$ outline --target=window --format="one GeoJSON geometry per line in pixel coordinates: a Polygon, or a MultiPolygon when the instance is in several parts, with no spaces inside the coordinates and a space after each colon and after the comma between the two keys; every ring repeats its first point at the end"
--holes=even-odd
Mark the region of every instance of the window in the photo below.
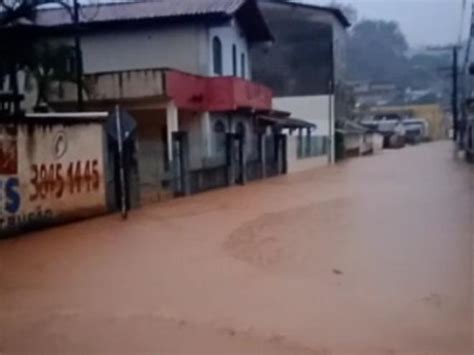
{"type": "Polygon", "coordinates": [[[237,48],[235,44],[232,47],[232,53],[233,71],[233,76],[238,76],[238,72],[237,55],[237,48]]]}
{"type": "Polygon", "coordinates": [[[241,56],[241,76],[242,78],[246,78],[246,57],[244,53],[242,53],[241,56]]]}
{"type": "Polygon", "coordinates": [[[213,57],[213,68],[214,74],[218,75],[222,75],[223,73],[222,49],[222,44],[220,39],[216,36],[213,39],[212,43],[213,57]]]}

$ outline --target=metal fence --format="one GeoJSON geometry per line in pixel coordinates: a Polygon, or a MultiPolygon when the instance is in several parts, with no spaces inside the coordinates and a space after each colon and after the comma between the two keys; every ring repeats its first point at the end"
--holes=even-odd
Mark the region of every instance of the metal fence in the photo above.
{"type": "Polygon", "coordinates": [[[329,138],[321,136],[313,136],[309,137],[298,137],[297,144],[297,157],[300,159],[322,156],[327,155],[329,150],[329,138]]]}

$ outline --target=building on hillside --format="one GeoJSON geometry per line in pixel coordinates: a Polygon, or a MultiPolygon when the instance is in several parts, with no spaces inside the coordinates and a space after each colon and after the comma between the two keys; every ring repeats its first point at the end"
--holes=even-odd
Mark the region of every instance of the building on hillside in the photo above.
{"type": "Polygon", "coordinates": [[[429,140],[440,140],[448,138],[450,125],[440,104],[436,103],[413,105],[408,104],[388,106],[374,107],[371,108],[370,113],[375,116],[379,115],[396,115],[399,117],[409,119],[424,119],[428,124],[426,135],[429,140]]]}
{"type": "Polygon", "coordinates": [[[403,97],[403,93],[394,84],[388,83],[355,82],[353,81],[350,85],[353,91],[356,109],[362,111],[368,108],[376,106],[382,106],[387,105],[403,97]]]}
{"type": "MultiPolygon", "coordinates": [[[[280,133],[285,128],[312,128],[312,124],[297,120],[290,121],[289,113],[272,111],[272,90],[251,80],[252,66],[249,56],[249,48],[274,40],[255,0],[162,0],[112,3],[84,6],[81,10],[81,36],[86,110],[112,111],[117,105],[127,110],[136,122],[136,129],[133,133],[136,144],[129,147],[131,173],[127,179],[138,186],[136,197],[132,190],[128,192],[129,198],[140,202],[149,202],[171,197],[174,193],[184,194],[286,172],[285,139],[280,133]]],[[[36,20],[44,39],[52,43],[72,43],[75,28],[71,23],[69,14],[63,9],[56,8],[40,11],[36,20]]],[[[76,107],[76,87],[72,83],[57,83],[49,99],[49,105],[58,111],[70,111],[76,107]]],[[[116,176],[109,174],[108,184],[116,183],[116,176]]]]}
{"type": "Polygon", "coordinates": [[[341,11],[335,8],[318,6],[299,2],[291,2],[280,0],[260,0],[259,3],[265,18],[275,38],[275,42],[270,46],[257,47],[250,50],[253,61],[253,72],[256,79],[273,89],[276,97],[274,101],[275,108],[292,112],[293,116],[304,118],[320,127],[312,134],[328,141],[328,153],[331,160],[334,156],[334,137],[336,121],[343,121],[350,116],[352,100],[347,86],[346,69],[346,56],[347,28],[351,25],[341,11]]]}

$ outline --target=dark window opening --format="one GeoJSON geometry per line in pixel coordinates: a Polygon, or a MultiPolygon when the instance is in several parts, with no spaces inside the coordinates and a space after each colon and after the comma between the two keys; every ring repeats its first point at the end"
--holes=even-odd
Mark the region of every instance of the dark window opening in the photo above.
{"type": "Polygon", "coordinates": [[[222,75],[223,74],[223,70],[222,49],[222,44],[220,39],[216,36],[213,39],[212,47],[213,51],[213,68],[214,74],[218,75],[222,75]]]}
{"type": "Polygon", "coordinates": [[[234,44],[232,48],[232,54],[233,70],[233,74],[234,76],[238,76],[238,71],[237,54],[237,48],[235,44],[234,44]]]}

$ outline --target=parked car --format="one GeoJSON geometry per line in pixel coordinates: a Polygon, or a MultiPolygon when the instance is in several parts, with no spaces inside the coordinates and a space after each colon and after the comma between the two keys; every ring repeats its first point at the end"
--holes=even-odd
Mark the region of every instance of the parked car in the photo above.
{"type": "Polygon", "coordinates": [[[411,144],[418,144],[428,139],[428,124],[426,120],[422,119],[403,119],[402,121],[406,131],[405,137],[406,143],[411,144]]]}

